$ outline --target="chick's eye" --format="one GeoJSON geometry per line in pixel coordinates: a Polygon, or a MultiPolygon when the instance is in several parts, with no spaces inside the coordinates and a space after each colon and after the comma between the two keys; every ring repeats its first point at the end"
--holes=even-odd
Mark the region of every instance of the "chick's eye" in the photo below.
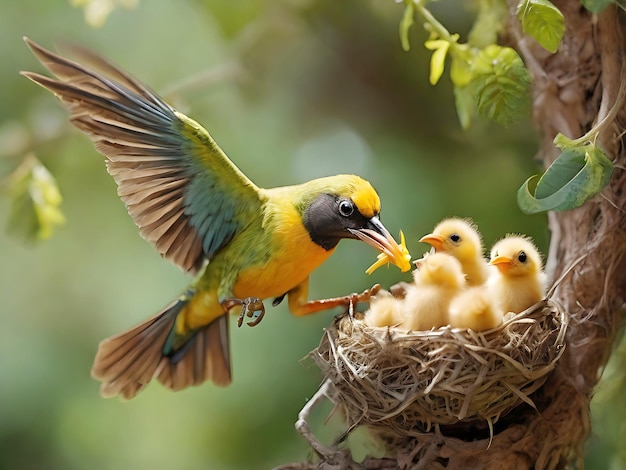
{"type": "Polygon", "coordinates": [[[458,243],[461,239],[460,235],[459,235],[455,233],[449,236],[450,240],[455,243],[458,243]]]}
{"type": "Polygon", "coordinates": [[[354,210],[354,206],[351,201],[346,200],[342,200],[339,205],[339,211],[342,216],[347,217],[351,216],[353,214],[354,210]]]}
{"type": "Polygon", "coordinates": [[[525,252],[523,251],[521,252],[520,252],[518,256],[518,260],[522,263],[525,263],[527,260],[527,256],[525,252]]]}

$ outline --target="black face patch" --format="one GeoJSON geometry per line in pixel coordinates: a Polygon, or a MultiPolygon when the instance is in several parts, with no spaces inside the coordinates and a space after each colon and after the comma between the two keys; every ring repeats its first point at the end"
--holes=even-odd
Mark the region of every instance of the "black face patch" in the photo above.
{"type": "Polygon", "coordinates": [[[321,194],[304,210],[303,217],[303,223],[310,235],[312,241],[321,246],[327,250],[333,249],[342,238],[357,238],[347,230],[350,229],[360,229],[368,227],[369,219],[362,215],[350,199],[328,194],[321,194]]]}

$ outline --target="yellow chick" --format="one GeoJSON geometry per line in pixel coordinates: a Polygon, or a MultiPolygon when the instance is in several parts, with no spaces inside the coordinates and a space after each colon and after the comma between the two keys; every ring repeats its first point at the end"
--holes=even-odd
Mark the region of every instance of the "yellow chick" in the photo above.
{"type": "Polygon", "coordinates": [[[489,287],[491,294],[498,302],[503,312],[511,312],[518,313],[526,309],[544,298],[546,277],[542,270],[542,259],[537,249],[529,238],[515,235],[509,235],[492,246],[490,264],[495,266],[497,270],[489,280],[489,287]]]}
{"type": "Polygon", "coordinates": [[[476,227],[469,220],[458,218],[450,218],[442,221],[434,228],[433,232],[421,238],[419,242],[424,242],[433,246],[436,252],[441,252],[450,254],[460,261],[464,273],[465,273],[468,286],[476,286],[485,283],[488,279],[490,270],[486,260],[483,257],[483,245],[481,236],[476,227]]]}
{"type": "Polygon", "coordinates": [[[378,327],[397,326],[403,322],[402,309],[402,300],[389,295],[380,294],[373,298],[368,309],[365,313],[363,321],[367,326],[378,327]]]}
{"type": "Polygon", "coordinates": [[[451,301],[449,312],[449,323],[452,328],[464,328],[471,329],[478,332],[488,330],[497,327],[502,323],[503,317],[503,312],[498,304],[493,298],[489,289],[485,286],[480,286],[476,287],[472,287],[461,293],[451,301]]]}
{"type": "Polygon", "coordinates": [[[448,324],[448,310],[451,299],[465,288],[466,282],[460,262],[454,257],[444,253],[431,253],[418,262],[418,268],[413,273],[415,283],[408,287],[403,303],[404,322],[399,327],[417,331],[440,327],[448,324]]]}

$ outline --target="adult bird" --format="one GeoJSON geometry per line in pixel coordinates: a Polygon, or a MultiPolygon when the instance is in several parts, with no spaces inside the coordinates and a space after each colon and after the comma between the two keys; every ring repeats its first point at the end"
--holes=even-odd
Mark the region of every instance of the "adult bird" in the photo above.
{"type": "Polygon", "coordinates": [[[101,394],[106,397],[118,395],[131,399],[155,377],[167,387],[178,390],[210,380],[219,385],[229,385],[231,377],[227,312],[235,306],[241,306],[239,326],[246,316],[255,318],[249,325],[256,325],[264,313],[263,299],[274,297],[275,306],[287,295],[290,312],[299,316],[368,297],[371,293],[319,301],[308,301],[309,274],[330,256],[342,238],[360,238],[388,255],[392,262],[404,262],[404,254],[379,219],[380,199],[370,183],[355,175],[340,175],[317,179],[298,185],[266,189],[256,186],[230,161],[203,127],[167,104],[152,90],[97,55],[81,49],[75,50],[87,67],[45,49],[25,37],[26,43],[37,58],[56,78],[28,72],[22,74],[55,94],[69,110],[72,124],[89,136],[98,151],[105,156],[107,169],[118,185],[118,194],[146,240],[153,244],[159,253],[186,271],[198,276],[184,294],[150,319],[129,330],[100,342],[91,374],[102,382],[101,394]]]}

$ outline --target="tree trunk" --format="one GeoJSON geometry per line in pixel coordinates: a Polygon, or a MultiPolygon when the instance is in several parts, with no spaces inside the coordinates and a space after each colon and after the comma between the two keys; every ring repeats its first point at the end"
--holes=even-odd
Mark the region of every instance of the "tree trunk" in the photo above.
{"type": "MultiPolygon", "coordinates": [[[[552,236],[547,269],[554,280],[563,277],[552,298],[561,304],[570,315],[566,352],[542,389],[532,397],[538,410],[523,406],[499,422],[489,446],[489,438],[476,440],[474,435],[464,439],[433,435],[429,451],[415,464],[409,464],[406,468],[445,469],[554,469],[574,465],[583,467],[583,445],[590,432],[590,399],[610,354],[616,332],[623,322],[626,291],[626,153],[623,143],[624,104],[621,109],[613,125],[599,137],[598,142],[616,165],[610,184],[603,192],[577,209],[548,215],[552,236]]],[[[546,168],[559,154],[552,142],[558,131],[571,138],[580,137],[606,115],[617,99],[620,85],[625,79],[622,65],[625,47],[620,13],[613,5],[596,17],[583,8],[579,0],[555,0],[555,4],[565,16],[566,32],[558,52],[552,55],[522,34],[515,13],[518,0],[509,0],[511,15],[508,38],[524,59],[534,79],[533,116],[543,138],[540,155],[546,168]]],[[[286,465],[280,468],[395,468],[401,461],[369,458],[360,464],[355,464],[347,451],[322,455],[322,463],[286,465]]]]}
{"type": "MultiPolygon", "coordinates": [[[[544,388],[539,416],[528,415],[528,421],[521,426],[513,426],[498,436],[499,459],[510,450],[525,457],[531,468],[560,468],[570,461],[582,467],[583,445],[590,431],[590,399],[610,354],[615,335],[623,320],[626,295],[626,157],[623,140],[624,104],[620,103],[621,109],[615,122],[599,139],[599,145],[614,159],[615,168],[609,187],[578,209],[559,213],[551,213],[549,218],[552,237],[547,267],[555,280],[575,265],[556,290],[553,298],[562,304],[570,315],[567,351],[544,388]]],[[[541,156],[546,167],[559,155],[551,142],[559,131],[572,139],[581,136],[606,115],[616,101],[621,83],[625,80],[623,67],[624,47],[623,27],[617,9],[612,6],[595,18],[581,6],[580,1],[564,0],[553,3],[565,14],[566,34],[557,54],[551,56],[527,38],[520,39],[516,45],[534,77],[534,118],[543,136],[541,156]]],[[[512,37],[520,38],[517,23],[512,20],[512,37]]],[[[509,2],[511,10],[517,2],[509,2]]]]}

